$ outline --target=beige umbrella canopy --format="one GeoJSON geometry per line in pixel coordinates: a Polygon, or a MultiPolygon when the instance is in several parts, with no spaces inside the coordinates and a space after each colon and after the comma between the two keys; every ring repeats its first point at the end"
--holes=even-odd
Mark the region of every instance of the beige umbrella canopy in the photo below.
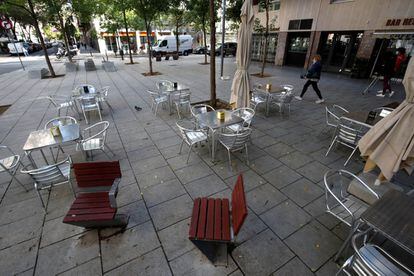
{"type": "Polygon", "coordinates": [[[380,168],[383,178],[390,180],[394,174],[401,169],[405,169],[410,175],[414,168],[414,58],[411,58],[403,82],[406,93],[406,99],[391,113],[379,122],[367,133],[363,136],[359,142],[359,148],[363,157],[367,158],[367,162],[364,171],[372,170],[376,165],[380,168]]]}
{"type": "Polygon", "coordinates": [[[253,27],[253,20],[254,16],[253,13],[252,0],[245,0],[241,10],[241,23],[238,32],[238,38],[237,42],[238,44],[236,56],[237,68],[234,77],[231,89],[230,104],[234,107],[245,107],[249,106],[249,98],[250,86],[248,70],[250,63],[251,42],[253,27]]]}

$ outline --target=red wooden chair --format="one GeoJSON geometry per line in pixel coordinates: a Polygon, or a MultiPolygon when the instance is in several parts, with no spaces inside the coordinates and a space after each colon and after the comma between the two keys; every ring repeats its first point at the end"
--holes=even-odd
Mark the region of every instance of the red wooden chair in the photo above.
{"type": "Polygon", "coordinates": [[[230,243],[234,243],[238,233],[247,216],[247,208],[242,177],[241,173],[238,177],[236,184],[232,193],[231,210],[229,208],[230,206],[228,198],[195,198],[189,232],[189,238],[214,264],[218,254],[219,246],[225,244],[226,246],[230,243]]]}
{"type": "Polygon", "coordinates": [[[116,197],[121,176],[119,161],[111,162],[90,162],[73,164],[74,172],[78,186],[81,191],[76,197],[64,219],[63,223],[71,224],[88,228],[113,227],[125,227],[128,222],[128,215],[117,214],[116,197]]]}

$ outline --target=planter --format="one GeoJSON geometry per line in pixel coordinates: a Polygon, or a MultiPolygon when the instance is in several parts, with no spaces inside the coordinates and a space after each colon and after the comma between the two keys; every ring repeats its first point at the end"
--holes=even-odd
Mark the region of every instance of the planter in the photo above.
{"type": "Polygon", "coordinates": [[[87,59],[87,62],[86,60],[84,64],[85,66],[85,70],[88,71],[95,71],[96,69],[93,59],[87,59]]]}
{"type": "Polygon", "coordinates": [[[165,60],[169,60],[170,56],[168,54],[165,56],[165,60]]]}
{"type": "Polygon", "coordinates": [[[159,62],[161,61],[161,55],[156,55],[156,61],[159,62]]]}
{"type": "Polygon", "coordinates": [[[174,54],[173,56],[173,60],[178,60],[179,56],[178,54],[174,54]]]}

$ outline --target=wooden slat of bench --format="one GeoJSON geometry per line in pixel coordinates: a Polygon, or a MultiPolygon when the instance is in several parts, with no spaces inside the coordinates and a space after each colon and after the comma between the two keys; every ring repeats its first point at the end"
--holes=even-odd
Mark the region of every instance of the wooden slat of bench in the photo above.
{"type": "Polygon", "coordinates": [[[247,209],[245,196],[243,182],[243,178],[241,174],[240,174],[238,178],[235,186],[232,193],[232,223],[234,234],[235,235],[237,235],[247,215],[247,209]]]}
{"type": "Polygon", "coordinates": [[[106,196],[106,197],[108,196],[108,192],[91,192],[89,193],[85,192],[83,193],[78,193],[76,196],[77,199],[90,198],[95,198],[102,197],[106,196]]]}
{"type": "Polygon", "coordinates": [[[222,215],[221,217],[222,209],[222,200],[220,199],[215,199],[215,207],[214,226],[214,240],[222,240],[222,215]]]}
{"type": "Polygon", "coordinates": [[[93,203],[104,202],[108,202],[109,200],[108,196],[104,197],[100,197],[82,198],[77,198],[73,203],[73,204],[86,203],[93,203]]]}
{"type": "Polygon", "coordinates": [[[215,205],[215,201],[213,198],[209,198],[208,200],[207,211],[207,215],[206,234],[205,239],[213,240],[214,238],[214,216],[215,214],[214,209],[215,205]]]}
{"type": "Polygon", "coordinates": [[[207,200],[206,198],[202,198],[201,200],[200,209],[199,219],[198,224],[196,237],[199,239],[204,239],[205,237],[206,224],[207,216],[207,200]]]}
{"type": "Polygon", "coordinates": [[[230,226],[229,207],[229,200],[227,199],[223,199],[222,202],[222,240],[225,241],[230,241],[230,226]]]}
{"type": "Polygon", "coordinates": [[[94,214],[82,215],[70,216],[66,216],[63,221],[64,222],[68,222],[87,221],[94,221],[111,220],[114,218],[114,214],[110,213],[105,213],[101,214],[94,214]]]}
{"type": "Polygon", "coordinates": [[[196,238],[198,222],[199,218],[199,214],[200,208],[201,199],[200,198],[196,198],[194,201],[193,209],[192,214],[191,223],[189,231],[189,237],[190,239],[194,239],[196,238]]]}
{"type": "Polygon", "coordinates": [[[116,213],[116,209],[112,208],[93,208],[89,209],[70,209],[67,214],[68,215],[73,215],[90,214],[109,213],[116,213]]]}
{"type": "Polygon", "coordinates": [[[110,205],[109,200],[108,202],[92,203],[86,203],[72,204],[71,209],[76,209],[93,208],[101,208],[110,207],[110,205]]]}

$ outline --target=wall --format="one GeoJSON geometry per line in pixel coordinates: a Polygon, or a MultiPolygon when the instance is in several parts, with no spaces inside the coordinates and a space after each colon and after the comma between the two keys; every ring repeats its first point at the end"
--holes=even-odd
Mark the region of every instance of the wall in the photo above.
{"type": "Polygon", "coordinates": [[[398,18],[414,18],[414,0],[353,0],[336,3],[331,4],[331,0],[281,0],[280,27],[281,31],[288,31],[289,20],[294,19],[305,19],[314,18],[312,30],[395,30],[414,29],[414,25],[408,26],[403,26],[402,23],[398,26],[386,26],[387,19],[398,18]],[[315,20],[319,13],[319,18],[315,20]]]}

